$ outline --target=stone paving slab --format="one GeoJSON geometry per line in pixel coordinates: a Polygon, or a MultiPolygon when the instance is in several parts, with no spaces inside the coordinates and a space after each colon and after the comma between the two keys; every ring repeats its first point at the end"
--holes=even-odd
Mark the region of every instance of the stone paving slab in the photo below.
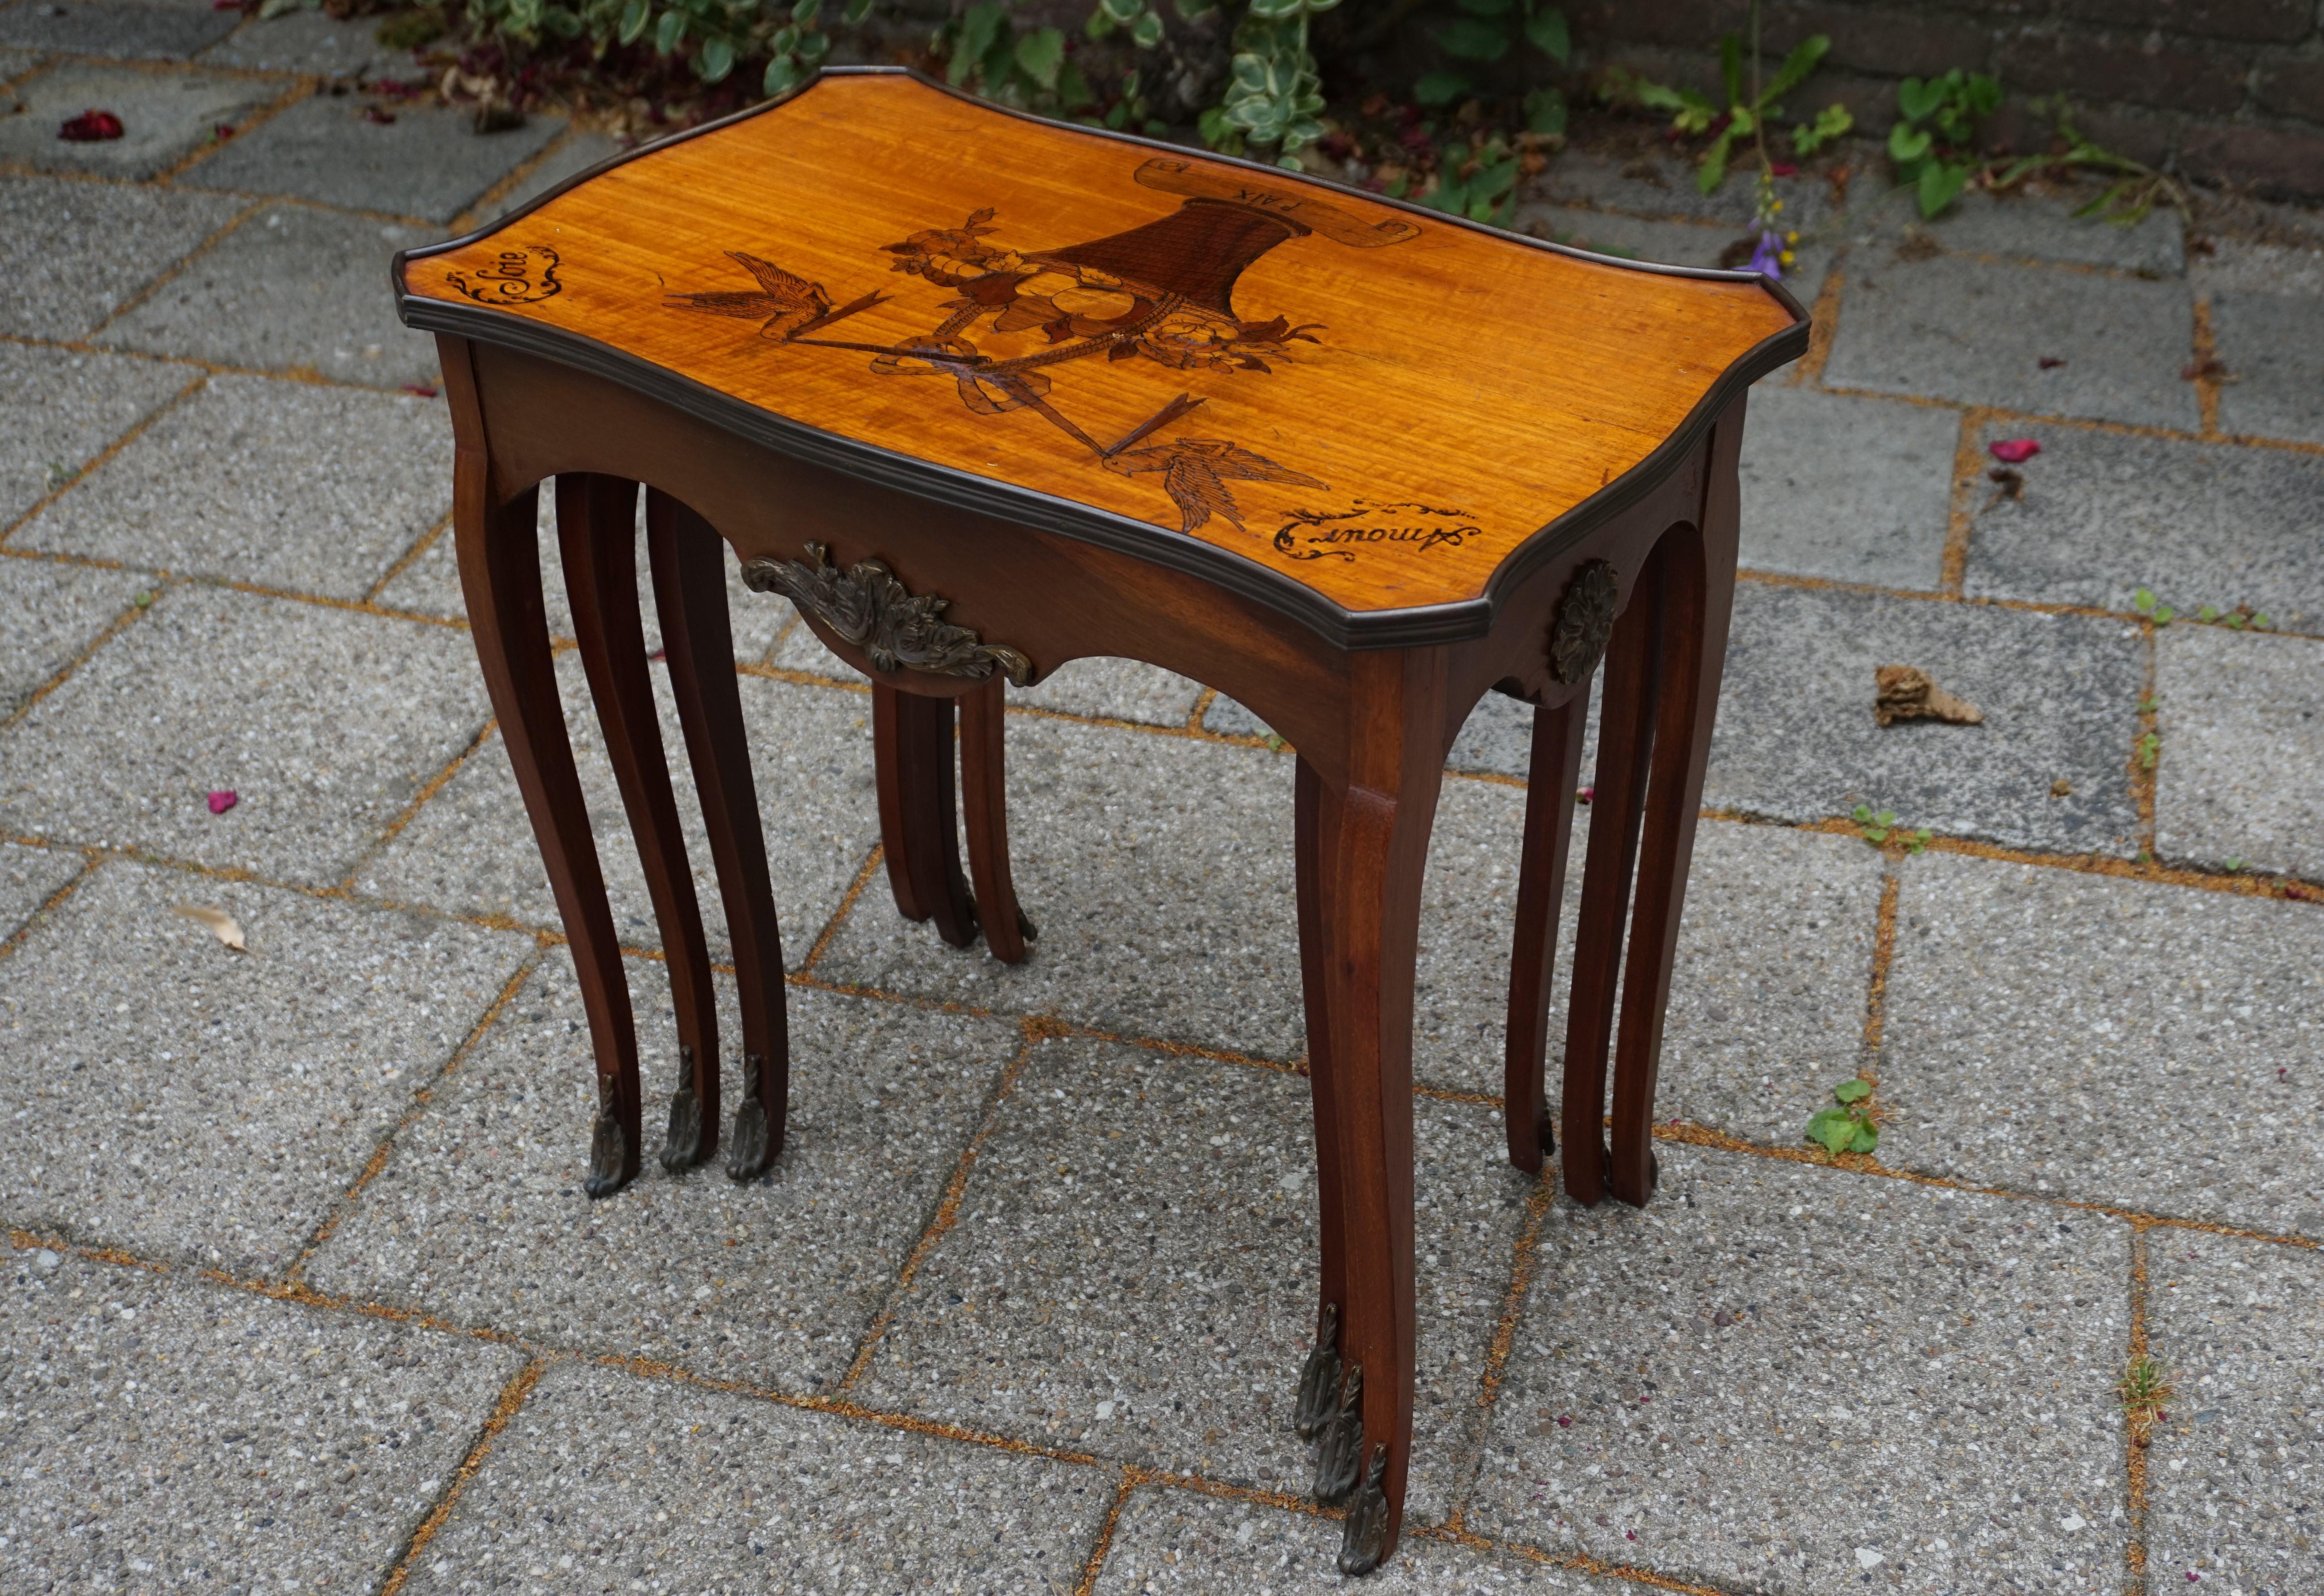
{"type": "MultiPolygon", "coordinates": [[[[1724,183],[1707,197],[1696,187],[1696,170],[1687,161],[1664,161],[1657,152],[1628,159],[1572,149],[1560,153],[1535,182],[1536,196],[1543,202],[1652,218],[1674,218],[1733,227],[1738,235],[1753,219],[1756,171],[1738,164],[1724,183]]],[[[1812,178],[1778,180],[1778,192],[1791,225],[1806,230],[1823,221],[1831,211],[1829,184],[1812,178]]]]}
{"type": "MultiPolygon", "coordinates": [[[[377,591],[377,602],[384,607],[432,617],[466,622],[466,611],[457,567],[456,540],[448,526],[377,591]]],[[[729,549],[725,562],[729,614],[738,663],[756,663],[767,658],[791,628],[797,613],[787,598],[752,592],[741,580],[739,560],[729,549]]],[[[553,639],[570,641],[576,636],[556,531],[553,478],[540,484],[536,531],[548,624],[553,639]]],[[[641,503],[636,552],[641,624],[650,652],[662,647],[644,538],[641,503]]],[[[450,476],[448,457],[435,468],[448,501],[450,476]]],[[[829,668],[836,664],[818,644],[812,644],[829,668]]],[[[785,658],[778,651],[771,662],[783,666],[785,658]]]]}
{"type": "Polygon", "coordinates": [[[1009,724],[1011,858],[1019,900],[1042,933],[1024,963],[1010,967],[991,958],[981,943],[961,950],[944,946],[930,925],[903,921],[880,881],[868,887],[814,972],[831,982],[1024,1013],[1053,1013],[1108,1031],[1183,1039],[1282,1059],[1297,1055],[1302,1034],[1292,867],[1292,757],[1265,751],[1018,715],[1009,724]]]}
{"type": "Polygon", "coordinates": [[[1955,254],[1994,256],[2008,260],[2103,267],[2146,277],[2176,277],[2186,273],[2185,228],[2178,211],[2167,206],[2155,207],[2138,225],[2125,226],[2094,217],[2078,218],[2071,212],[2101,191],[2094,187],[2059,194],[1968,189],[1940,217],[1931,221],[1921,217],[1914,194],[1895,190],[1852,209],[1841,226],[1858,253],[1892,249],[1914,231],[1955,254]]]}
{"type": "Polygon", "coordinates": [[[0,300],[0,332],[45,338],[77,339],[95,329],[133,295],[242,209],[240,202],[221,197],[40,178],[0,178],[0,272],[12,288],[0,300]]]}
{"type": "Polygon", "coordinates": [[[1821,379],[1827,386],[1933,398],[2036,413],[2152,424],[2192,431],[2200,420],[2195,388],[2178,375],[2192,347],[2192,302],[2185,283],[1945,256],[1913,262],[1890,252],[1851,255],[1840,324],[1821,379]],[[2061,363],[2043,370],[2044,356],[2061,363]]]}
{"type": "Polygon", "coordinates": [[[2324,328],[2315,299],[2285,295],[2219,292],[2212,297],[2211,314],[2218,356],[2235,380],[2222,388],[2219,408],[2220,427],[2229,434],[2324,442],[2324,328]]]}
{"type": "Polygon", "coordinates": [[[1943,854],[1905,861],[1877,1100],[1890,1113],[1879,1152],[1886,1163],[1971,1182],[2271,1232],[2298,1230],[2324,1241],[2323,1090],[2315,1066],[2324,1027],[2324,916],[2315,907],[1943,854]]]}
{"type": "Polygon", "coordinates": [[[115,439],[198,377],[197,372],[168,364],[0,344],[0,528],[8,525],[68,482],[115,439]]]}
{"type": "Polygon", "coordinates": [[[504,194],[483,208],[495,217],[507,216],[571,179],[622,152],[622,146],[609,135],[594,132],[569,133],[504,194]]]}
{"type": "Polygon", "coordinates": [[[0,1358],[10,1370],[8,1528],[0,1544],[0,1581],[15,1591],[376,1587],[457,1468],[522,1359],[512,1350],[350,1315],[327,1314],[186,1278],[97,1263],[38,1248],[7,1253],[0,1283],[0,1358]]]}
{"type": "Polygon", "coordinates": [[[429,400],[249,376],[217,376],[155,421],[79,484],[53,502],[13,536],[12,546],[350,600],[361,598],[450,507],[449,430],[444,405],[429,400]],[[313,469],[318,457],[333,462],[330,469],[313,469]]]}
{"type": "MultiPolygon", "coordinates": [[[[867,696],[745,677],[740,687],[787,966],[798,969],[837,909],[879,836],[867,696]]],[[[357,873],[358,890],[395,901],[556,928],[562,924],[503,741],[496,731],[479,746],[414,821],[357,873]]],[[[662,940],[576,653],[558,662],[567,722],[618,934],[624,946],[659,948],[662,940]]],[[[665,671],[657,666],[653,678],[681,823],[713,957],[728,958],[725,917],[665,671]]]]}
{"type": "MultiPolygon", "coordinates": [[[[1335,1569],[1342,1532],[1339,1521],[1166,1487],[1146,1486],[1133,1492],[1119,1521],[1093,1596],[1342,1596],[1351,1586],[1335,1569]]],[[[1512,1554],[1484,1552],[1462,1545],[1406,1534],[1393,1558],[1359,1587],[1369,1596],[1482,1596],[1489,1592],[1575,1591],[1584,1596],[1630,1596],[1637,1585],[1512,1554]]]]}
{"type": "Polygon", "coordinates": [[[552,1366],[457,1499],[450,1518],[413,1560],[409,1592],[534,1591],[545,1589],[816,1591],[816,1596],[887,1596],[915,1590],[992,1596],[1072,1591],[1112,1500],[1112,1481],[1098,1469],[985,1448],[966,1447],[888,1426],[572,1362],[552,1366]]]}
{"type": "Polygon", "coordinates": [[[2080,604],[2129,612],[2141,587],[2190,618],[2207,603],[2224,612],[2247,602],[2278,626],[2307,631],[2324,627],[2324,458],[2296,452],[2144,437],[2079,428],[2004,420],[1985,427],[1979,440],[2026,438],[2040,443],[2043,452],[2016,468],[2025,481],[2020,498],[2010,500],[1985,481],[1972,486],[1973,525],[1965,589],[1971,596],[2080,604]]]}
{"type": "Polygon", "coordinates": [[[1471,1531],[1733,1589],[1799,1591],[2017,1590],[2110,1593],[2120,1590],[2126,1535],[2122,1422],[2113,1392],[2128,1333],[2129,1228],[2089,1213],[1664,1143],[1659,1194],[1650,1209],[1558,1207],[1543,1233],[1528,1305],[1517,1333],[1466,1525],[1471,1531]]]}
{"type": "Polygon", "coordinates": [[[2225,291],[2272,295],[2324,296],[2324,247],[2229,236],[2211,237],[2209,250],[2190,257],[2188,275],[2200,295],[2225,291]]]}
{"type": "Polygon", "coordinates": [[[41,849],[14,843],[0,844],[0,944],[19,931],[43,903],[80,872],[87,862],[73,851],[41,849]]]}
{"type": "Polygon", "coordinates": [[[2263,636],[2206,626],[2172,626],[2157,638],[2158,727],[2163,741],[2156,769],[2156,848],[2163,856],[2222,868],[2231,862],[2310,877],[2324,877],[2324,804],[2314,780],[2324,757],[2324,641],[2263,636]]]}
{"type": "Polygon", "coordinates": [[[0,825],[56,839],[148,850],[164,856],[315,885],[334,884],[483,728],[488,710],[467,639],[459,632],[191,585],[163,593],[143,619],[110,641],[0,739],[0,825]],[[235,789],[240,802],[223,816],[208,811],[207,792],[235,789]]]}
{"type": "Polygon", "coordinates": [[[1900,825],[2041,850],[2129,854],[2137,849],[2138,812],[2129,791],[2129,763],[2146,676],[2146,645],[2138,627],[2121,621],[1745,582],[1738,587],[1704,804],[1790,821],[1848,815],[1858,801],[1896,812],[1900,825]],[[1968,727],[1923,721],[1880,728],[1872,715],[1875,669],[1885,664],[1914,665],[1984,712],[1984,724],[1968,727]],[[2053,798],[2052,783],[2064,780],[2070,793],[2053,798]]]}
{"type": "Polygon", "coordinates": [[[14,1222],[152,1257],[212,1265],[241,1276],[274,1275],[287,1268],[421,1087],[435,1075],[530,951],[527,938],[439,919],[385,913],[293,892],[119,862],[100,867],[0,964],[0,1077],[18,1112],[0,1122],[0,1202],[14,1222]],[[221,908],[241,925],[249,951],[232,952],[177,906],[221,908]]]}
{"type": "Polygon", "coordinates": [[[369,80],[407,68],[410,76],[424,75],[408,51],[395,51],[378,43],[375,35],[383,18],[375,14],[339,21],[319,11],[295,9],[272,18],[253,18],[200,56],[201,63],[345,79],[369,80]]]}
{"type": "Polygon", "coordinates": [[[2272,1596],[2290,1596],[2313,1583],[2324,1527],[2324,1262],[2317,1253],[2239,1238],[2158,1231],[2149,1232],[2149,1345],[2177,1390],[2146,1455],[2149,1577],[2166,1589],[2191,1584],[2272,1596]]]}
{"type": "MultiPolygon", "coordinates": [[[[117,179],[156,177],[211,142],[219,125],[235,126],[281,92],[280,82],[220,73],[161,73],[95,62],[62,63],[14,87],[18,113],[0,120],[0,160],[40,170],[117,179]],[[93,107],[112,110],[124,123],[124,135],[117,140],[73,143],[57,136],[61,123],[93,107]]],[[[134,256],[123,263],[151,274],[162,263],[152,256],[134,256]]],[[[114,239],[106,246],[125,253],[126,241],[114,239]]]]}
{"type": "Polygon", "coordinates": [[[1953,411],[1898,401],[1831,394],[1763,381],[1751,392],[1739,469],[1741,483],[1741,566],[1749,569],[1932,592],[1940,585],[1950,521],[1954,458],[1961,423],[1953,411]]]}
{"type": "MultiPolygon", "coordinates": [[[[645,1170],[622,1193],[594,1204],[581,1193],[596,1094],[588,1033],[568,955],[551,955],[480,1046],[443,1084],[308,1272],[318,1289],[420,1308],[464,1326],[500,1325],[547,1344],[646,1359],[798,1395],[827,1392],[839,1381],[927,1223],[1001,1074],[1022,1045],[1017,1025],[798,989],[787,993],[793,1060],[787,1146],[769,1176],[737,1185],[719,1163],[673,1178],[657,1163],[678,1057],[664,965],[641,960],[630,964],[646,1093],[645,1170]]],[[[741,1098],[739,1023],[730,981],[720,976],[724,1137],[741,1098]]]]}
{"type": "MultiPolygon", "coordinates": [[[[434,241],[436,232],[292,205],[278,205],[253,216],[186,264],[180,272],[103,332],[96,341],[107,346],[194,358],[230,366],[288,371],[378,387],[438,383],[435,339],[401,327],[383,285],[392,252],[434,241]]],[[[448,466],[438,465],[438,472],[448,484],[448,466]]]]}
{"type": "Polygon", "coordinates": [[[0,42],[27,49],[88,56],[175,60],[189,57],[230,34],[241,21],[236,14],[219,11],[204,0],[24,0],[0,11],[0,42]]]}
{"type": "Polygon", "coordinates": [[[124,613],[150,580],[142,575],[33,559],[0,559],[0,706],[12,710],[69,664],[108,624],[124,613]]]}
{"type": "MultiPolygon", "coordinates": [[[[1858,839],[1707,820],[1699,830],[1668,1008],[1658,1112],[1756,1140],[1792,1145],[1832,1084],[1858,1071],[1883,870],[1879,854],[1858,839]]],[[[1505,787],[1447,782],[1425,889],[1415,1015],[1416,1075],[1428,1084],[1499,1096],[1504,1086],[1509,943],[1514,920],[1523,794],[1505,787]]],[[[1547,1063],[1551,1101],[1558,1095],[1589,814],[1578,813],[1559,940],[1547,1063]]]]}
{"type": "Polygon", "coordinates": [[[401,105],[388,125],[366,120],[362,98],[319,95],[295,105],[188,171],[180,180],[188,187],[288,196],[360,210],[447,224],[503,178],[543,148],[564,127],[561,119],[535,115],[521,128],[488,135],[474,134],[469,113],[450,107],[401,105]]]}
{"type": "MultiPolygon", "coordinates": [[[[32,52],[0,48],[0,84],[9,83],[29,72],[38,66],[44,58],[32,52]]],[[[5,108],[10,115],[14,113],[15,101],[11,96],[5,108]]]]}
{"type": "MultiPolygon", "coordinates": [[[[1141,660],[1113,658],[1088,658],[1068,661],[1030,689],[1008,689],[1010,703],[1071,715],[1120,720],[1175,728],[1185,726],[1204,689],[1200,683],[1141,660]]],[[[820,647],[810,630],[802,625],[798,632],[820,647]]],[[[824,649],[823,657],[835,666],[836,660],[824,649]]]]}
{"type": "MultiPolygon", "coordinates": [[[[1037,1047],[978,1156],[954,1224],[927,1258],[853,1396],[866,1406],[1165,1469],[1299,1494],[1313,1486],[1312,1449],[1292,1431],[1291,1401],[1314,1327],[1317,1263],[1312,1124],[1305,1079],[1296,1075],[1098,1042],[1068,1041],[1037,1047]]],[[[1425,1101],[1416,1105],[1418,1373],[1408,1514],[1424,1522],[1444,1516],[1477,1411],[1477,1394],[1532,1181],[1507,1167],[1500,1130],[1478,1105],[1425,1101]]]]}

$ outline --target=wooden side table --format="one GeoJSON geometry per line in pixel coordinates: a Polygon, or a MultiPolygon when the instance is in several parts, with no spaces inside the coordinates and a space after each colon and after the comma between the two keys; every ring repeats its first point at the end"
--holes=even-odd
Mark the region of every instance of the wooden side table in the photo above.
{"type": "Polygon", "coordinates": [[[476,235],[397,257],[403,319],[438,334],[455,425],[457,554],[477,650],[578,965],[601,1085],[589,1189],[610,1193],[637,1172],[643,1147],[637,1048],[613,929],[553,680],[533,529],[536,485],[551,477],[579,645],[669,953],[681,1057],[662,1162],[679,1168],[713,1155],[722,1122],[708,957],[652,710],[629,530],[644,484],[655,602],[739,969],[744,1073],[727,1164],[747,1177],[781,1150],[787,1062],[780,947],[732,660],[719,540],[734,548],[752,586],[789,595],[825,643],[873,680],[881,812],[898,908],[1013,959],[1030,933],[1008,885],[1001,695],[1083,655],[1127,655],[1193,677],[1240,700],[1296,747],[1296,877],[1323,1234],[1317,1344],[1301,1375],[1297,1423],[1318,1442],[1317,1495],[1348,1505],[1342,1567],[1364,1573],[1394,1550],[1405,1492],[1415,1362],[1411,1018],[1420,886],[1444,755],[1475,701],[1494,687],[1537,705],[1511,995],[1507,1119],[1512,1160],[1536,1170],[1552,1143],[1542,1077],[1554,933],[1590,683],[1602,660],[1607,681],[1566,1045],[1563,1179],[1577,1199],[1646,1201],[1659,1036],[1730,609],[1745,390],[1806,346],[1800,307],[1761,277],[1609,262],[1274,170],[1015,115],[898,71],[829,72],[786,98],[604,165],[476,235]],[[969,870],[954,849],[953,700],[959,700],[969,870]],[[1615,1049],[1611,1146],[1603,1131],[1608,1047],[1615,1049]]]}

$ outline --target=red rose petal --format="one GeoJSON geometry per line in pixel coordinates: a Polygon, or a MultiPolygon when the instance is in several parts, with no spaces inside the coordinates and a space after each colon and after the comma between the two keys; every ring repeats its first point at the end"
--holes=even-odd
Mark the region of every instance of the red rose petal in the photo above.
{"type": "Polygon", "coordinates": [[[238,794],[230,789],[209,791],[207,801],[209,810],[213,815],[221,815],[232,808],[238,803],[238,794]]]}
{"type": "Polygon", "coordinates": [[[1996,440],[1988,445],[1988,452],[1998,460],[2010,465],[2022,464],[2041,452],[2041,446],[2037,440],[2027,438],[1996,440]]]}
{"type": "Polygon", "coordinates": [[[61,124],[58,137],[68,142],[100,142],[122,138],[124,129],[121,119],[110,111],[92,108],[61,124]]]}

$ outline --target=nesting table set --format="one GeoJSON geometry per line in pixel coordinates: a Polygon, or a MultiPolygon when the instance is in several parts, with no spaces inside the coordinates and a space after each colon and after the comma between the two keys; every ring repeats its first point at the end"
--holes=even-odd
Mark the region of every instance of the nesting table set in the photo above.
{"type": "Polygon", "coordinates": [[[1576,1201],[1646,1203],[1655,1182],[1650,1133],[1662,1026],[1732,599],[1745,390],[1806,346],[1801,308],[1763,277],[1607,261],[1277,170],[1007,112],[899,70],[828,71],[781,99],[604,164],[475,235],[396,257],[403,319],[438,335],[455,431],[456,552],[476,648],[579,971],[600,1086],[587,1189],[613,1193],[644,1157],[643,1087],[622,960],[553,676],[534,526],[538,485],[550,478],[577,641],[668,954],[680,1056],[660,1160],[676,1169],[712,1158],[724,1126],[708,951],[661,745],[641,623],[632,527],[643,489],[654,604],[738,970],[744,1092],[724,1139],[730,1174],[760,1174],[782,1149],[787,1088],[783,960],[732,655],[722,541],[753,589],[788,596],[826,646],[872,679],[877,784],[887,877],[901,913],[1013,963],[1035,935],[1010,884],[1002,696],[1084,656],[1129,656],[1194,678],[1244,704],[1296,749],[1296,882],[1323,1235],[1316,1344],[1298,1379],[1297,1425],[1317,1442],[1317,1497],[1347,1507],[1340,1567],[1364,1573],[1394,1552],[1405,1493],[1416,1362],[1411,1017],[1421,883],[1444,757],[1471,707],[1496,688],[1536,706],[1509,997],[1505,1115],[1511,1161],[1536,1172],[1562,1134],[1561,1177],[1576,1201]],[[1600,736],[1555,1125],[1544,1090],[1553,963],[1590,692],[1603,667],[1600,736]]]}

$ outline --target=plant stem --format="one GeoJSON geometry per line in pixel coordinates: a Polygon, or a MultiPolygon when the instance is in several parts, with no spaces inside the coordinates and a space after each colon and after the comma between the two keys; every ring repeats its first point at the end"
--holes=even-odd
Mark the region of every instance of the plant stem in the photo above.
{"type": "Polygon", "coordinates": [[[1772,178],[1772,165],[1767,151],[1765,134],[1766,108],[1762,102],[1761,83],[1761,0],[1751,0],[1749,14],[1750,41],[1749,45],[1754,136],[1762,164],[1763,181],[1772,178]]]}

